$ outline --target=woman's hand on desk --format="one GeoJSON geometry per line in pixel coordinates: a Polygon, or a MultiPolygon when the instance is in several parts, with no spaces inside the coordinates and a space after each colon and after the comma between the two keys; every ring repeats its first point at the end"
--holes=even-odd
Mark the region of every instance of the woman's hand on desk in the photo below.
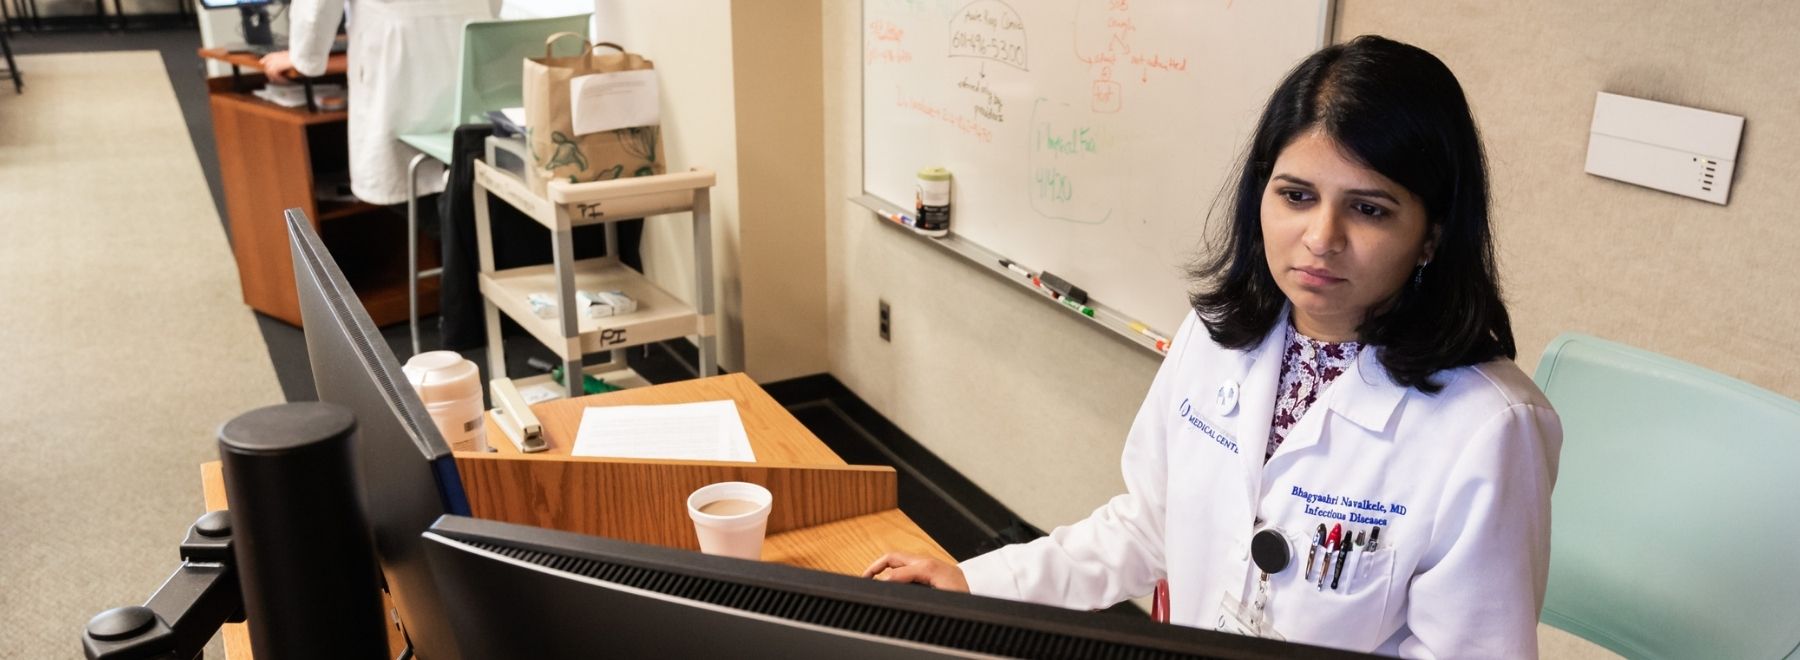
{"type": "Polygon", "coordinates": [[[864,571],[863,577],[892,582],[925,584],[937,589],[968,593],[969,587],[962,571],[958,566],[926,557],[904,553],[888,553],[877,560],[864,571]]]}
{"type": "Polygon", "coordinates": [[[272,81],[285,81],[290,80],[294,71],[294,67],[289,56],[289,52],[284,50],[269,53],[261,58],[260,62],[267,77],[272,81]]]}

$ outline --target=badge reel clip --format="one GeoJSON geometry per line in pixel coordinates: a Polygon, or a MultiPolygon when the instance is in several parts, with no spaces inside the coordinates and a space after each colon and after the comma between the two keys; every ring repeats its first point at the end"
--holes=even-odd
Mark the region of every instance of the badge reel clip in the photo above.
{"type": "Polygon", "coordinates": [[[1224,596],[1217,630],[1283,641],[1284,637],[1276,631],[1266,616],[1270,578],[1292,566],[1294,556],[1288,539],[1284,533],[1274,527],[1263,527],[1254,534],[1251,541],[1251,556],[1260,573],[1253,598],[1248,601],[1232,597],[1229,593],[1224,596]]]}

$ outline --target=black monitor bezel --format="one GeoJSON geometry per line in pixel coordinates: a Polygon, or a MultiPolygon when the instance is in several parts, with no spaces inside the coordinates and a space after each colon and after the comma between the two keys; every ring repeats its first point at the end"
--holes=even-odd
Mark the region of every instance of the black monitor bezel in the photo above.
{"type": "Polygon", "coordinates": [[[284,214],[294,271],[294,277],[318,399],[347,405],[360,414],[390,415],[393,422],[359,419],[351,450],[357,495],[382,574],[411,643],[436,658],[454,658],[456,646],[418,536],[436,517],[447,513],[466,515],[471,511],[450,446],[437,429],[420,398],[402,373],[399,361],[367,313],[357,293],[302,210],[289,208],[284,214]],[[430,481],[431,494],[412,490],[430,481]],[[330,383],[338,383],[338,392],[322,392],[330,383]],[[422,463],[398,465],[416,458],[422,463]]]}
{"type": "MultiPolygon", "coordinates": [[[[498,561],[509,561],[470,545],[484,542],[556,557],[587,559],[766,589],[803,593],[818,597],[904,611],[921,612],[975,622],[1051,634],[1069,635],[1179,655],[1231,658],[1365,658],[1369,655],[1322,647],[1309,646],[1160,623],[1110,612],[1084,612],[1029,603],[940,591],[919,585],[893,584],[766,562],[749,561],[523,525],[446,515],[425,532],[428,554],[440,558],[432,563],[443,590],[453,562],[441,561],[442,552],[462,552],[498,561]]],[[[594,587],[594,579],[563,571],[572,588],[594,587]]],[[[494,616],[495,612],[471,613],[467,602],[452,609],[454,616],[494,616]]],[[[559,572],[539,564],[531,564],[533,569],[550,575],[559,572]]],[[[697,607],[717,612],[720,606],[695,602],[697,607]]],[[[465,621],[458,631],[465,634],[476,627],[465,621]]],[[[896,641],[895,645],[921,647],[917,642],[896,641]]],[[[951,653],[968,654],[972,651],[947,648],[951,653]]]]}

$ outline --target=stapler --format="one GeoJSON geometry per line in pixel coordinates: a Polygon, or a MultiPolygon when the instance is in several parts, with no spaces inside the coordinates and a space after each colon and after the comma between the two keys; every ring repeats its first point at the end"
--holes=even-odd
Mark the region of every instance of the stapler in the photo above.
{"type": "Polygon", "coordinates": [[[509,378],[497,378],[490,381],[490,394],[495,404],[493,415],[497,425],[517,449],[522,453],[532,453],[544,451],[549,447],[543,437],[542,426],[509,378]]]}

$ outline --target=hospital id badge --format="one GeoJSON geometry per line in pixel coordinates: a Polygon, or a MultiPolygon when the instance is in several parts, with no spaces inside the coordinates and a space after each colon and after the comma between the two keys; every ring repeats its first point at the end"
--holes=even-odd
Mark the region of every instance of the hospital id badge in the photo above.
{"type": "Polygon", "coordinates": [[[1276,631],[1266,617],[1265,606],[1267,601],[1266,582],[1259,580],[1258,592],[1254,601],[1247,603],[1227,593],[1223,595],[1219,608],[1220,614],[1215,629],[1219,631],[1280,641],[1285,641],[1285,637],[1276,631]]]}

